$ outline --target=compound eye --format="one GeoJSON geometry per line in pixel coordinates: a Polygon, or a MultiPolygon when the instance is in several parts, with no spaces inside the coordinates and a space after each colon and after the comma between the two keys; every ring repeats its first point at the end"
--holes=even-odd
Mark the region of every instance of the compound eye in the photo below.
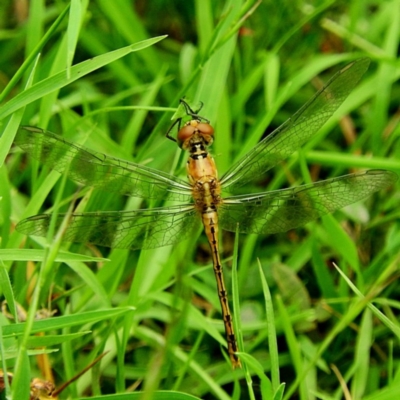
{"type": "Polygon", "coordinates": [[[210,124],[204,123],[199,123],[197,126],[197,130],[202,134],[212,136],[214,135],[214,129],[210,124]]]}
{"type": "Polygon", "coordinates": [[[197,129],[197,128],[191,125],[186,125],[180,129],[177,136],[177,139],[179,143],[183,143],[193,135],[193,134],[197,129]]]}

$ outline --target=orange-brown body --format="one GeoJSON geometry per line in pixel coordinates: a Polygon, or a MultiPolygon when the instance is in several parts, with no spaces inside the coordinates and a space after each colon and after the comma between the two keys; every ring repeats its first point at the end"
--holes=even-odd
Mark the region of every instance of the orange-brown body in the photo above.
{"type": "Polygon", "coordinates": [[[188,178],[192,186],[192,191],[195,207],[201,215],[206,235],[210,245],[213,261],[213,266],[216,279],[226,334],[228,347],[228,353],[234,368],[240,367],[241,365],[236,353],[238,349],[233,327],[233,322],[229,307],[226,288],[224,283],[223,276],[222,265],[219,252],[218,233],[218,207],[222,200],[220,194],[221,190],[219,181],[217,175],[217,169],[214,160],[207,151],[207,147],[212,143],[213,137],[213,128],[208,124],[200,122],[196,120],[192,120],[181,129],[178,134],[178,139],[183,149],[189,151],[190,155],[187,164],[187,168],[188,178]]]}

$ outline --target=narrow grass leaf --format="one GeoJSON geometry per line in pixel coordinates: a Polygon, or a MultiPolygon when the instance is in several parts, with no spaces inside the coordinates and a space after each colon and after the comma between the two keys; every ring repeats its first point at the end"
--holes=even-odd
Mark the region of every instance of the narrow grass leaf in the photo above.
{"type": "Polygon", "coordinates": [[[72,64],[78,40],[80,28],[83,19],[82,6],[81,1],[77,0],[72,0],[71,4],[67,34],[67,77],[70,78],[70,67],[72,64]]]}
{"type": "Polygon", "coordinates": [[[264,93],[266,108],[269,109],[273,106],[277,95],[279,85],[280,69],[281,68],[279,56],[275,54],[268,53],[267,58],[267,64],[265,65],[264,76],[264,93]]]}
{"type": "MultiPolygon", "coordinates": [[[[34,321],[31,333],[44,332],[55,329],[61,329],[65,327],[69,327],[89,324],[104,320],[115,318],[134,311],[132,307],[117,307],[119,308],[107,309],[102,309],[98,311],[93,311],[59,317],[54,317],[49,319],[34,321]]],[[[20,323],[3,327],[4,336],[8,336],[21,335],[25,328],[26,323],[20,323]]]]}
{"type": "MultiPolygon", "coordinates": [[[[297,377],[296,381],[292,385],[292,391],[296,385],[300,385],[300,398],[304,400],[308,398],[307,395],[307,390],[305,384],[305,378],[306,372],[303,365],[301,351],[298,341],[296,339],[295,333],[288,313],[284,304],[281,297],[278,296],[276,297],[279,314],[281,318],[283,330],[284,330],[286,340],[289,350],[291,358],[295,371],[297,377]]],[[[291,394],[290,390],[285,397],[286,399],[291,394]]]]}
{"type": "Polygon", "coordinates": [[[335,0],[328,0],[320,4],[318,8],[313,8],[312,12],[308,13],[288,30],[285,35],[284,35],[278,39],[272,51],[274,53],[278,53],[282,46],[299,30],[305,27],[309,21],[320,14],[334,3],[335,3],[335,0]]]}
{"type": "Polygon", "coordinates": [[[314,273],[317,282],[323,298],[336,298],[337,294],[335,290],[335,285],[333,281],[332,276],[329,274],[328,267],[319,249],[315,235],[314,234],[312,244],[312,265],[314,273]]]}
{"type": "Polygon", "coordinates": [[[346,167],[350,166],[354,168],[383,169],[393,170],[395,172],[400,173],[400,161],[396,159],[386,158],[377,156],[372,158],[370,156],[366,156],[323,151],[310,150],[305,153],[305,157],[308,162],[314,164],[320,164],[324,166],[341,167],[346,167]]]}
{"type": "MultiPolygon", "coordinates": [[[[0,138],[0,168],[3,166],[5,158],[9,152],[17,130],[22,118],[24,112],[24,108],[21,108],[13,114],[7,123],[2,135],[0,138]]],[[[27,91],[31,87],[39,58],[37,55],[25,87],[27,91]]],[[[0,108],[0,114],[2,109],[0,108]]]]}
{"type": "Polygon", "coordinates": [[[153,45],[166,37],[165,35],[143,41],[96,57],[73,66],[70,70],[69,78],[65,70],[41,81],[16,96],[0,108],[0,119],[4,118],[13,112],[42,97],[69,84],[98,69],[133,52],[139,51],[153,45]]]}
{"type": "MultiPolygon", "coordinates": [[[[180,392],[172,391],[158,391],[152,394],[152,399],[155,400],[201,400],[200,398],[195,396],[180,392]]],[[[143,399],[144,393],[139,391],[134,393],[120,393],[116,395],[98,396],[93,396],[89,398],[88,397],[76,399],[79,400],[130,400],[143,399]]]]}
{"type": "MultiPolygon", "coordinates": [[[[7,261],[42,261],[45,254],[45,250],[39,249],[0,249],[0,259],[7,261]]],[[[107,258],[95,257],[89,256],[82,254],[63,251],[59,251],[54,261],[67,263],[70,262],[106,262],[110,260],[107,258]]]]}
{"type": "Polygon", "coordinates": [[[16,303],[9,275],[1,257],[0,258],[0,282],[1,294],[4,295],[6,302],[7,300],[8,307],[15,320],[17,320],[17,314],[16,303]]]}
{"type": "MultiPolygon", "coordinates": [[[[7,368],[7,362],[6,364],[7,357],[7,353],[9,353],[9,349],[8,348],[7,349],[3,340],[2,326],[0,323],[0,357],[1,369],[4,377],[8,375],[7,368]]],[[[11,393],[10,384],[8,379],[4,379],[4,387],[5,391],[4,395],[6,399],[10,397],[11,393]]]]}
{"type": "Polygon", "coordinates": [[[265,71],[270,62],[270,57],[266,54],[262,56],[262,61],[258,64],[254,65],[253,69],[249,71],[241,84],[235,96],[231,99],[231,103],[233,119],[236,120],[241,113],[240,112],[244,107],[249,98],[254,91],[259,85],[265,73],[265,71]]]}
{"type": "Polygon", "coordinates": [[[322,218],[322,222],[330,238],[329,242],[333,244],[336,252],[337,252],[342,256],[345,261],[349,263],[352,268],[359,278],[361,278],[360,268],[359,263],[357,249],[354,243],[349,236],[340,225],[335,218],[331,215],[327,215],[322,218]]]}
{"type": "Polygon", "coordinates": [[[13,198],[12,194],[14,189],[10,182],[7,168],[0,166],[0,218],[2,222],[0,226],[1,246],[3,247],[7,247],[10,234],[12,227],[12,222],[9,217],[13,208],[13,198]]]}
{"type": "MultiPolygon", "coordinates": [[[[195,375],[197,380],[206,385],[216,398],[223,400],[231,400],[229,395],[225,391],[219,384],[202,366],[195,362],[191,362],[190,367],[191,373],[195,375]]],[[[165,337],[146,327],[142,326],[138,326],[135,330],[135,335],[138,339],[143,340],[147,343],[154,347],[163,346],[165,345],[165,337]]],[[[174,357],[178,360],[186,362],[189,356],[184,352],[178,346],[174,346],[171,350],[174,357]]]]}
{"type": "Polygon", "coordinates": [[[241,354],[241,359],[243,359],[248,367],[249,371],[256,373],[260,380],[261,384],[262,399],[272,399],[273,395],[273,391],[272,387],[271,382],[264,372],[263,366],[259,362],[257,359],[248,354],[241,354]]]}
{"type": "Polygon", "coordinates": [[[277,338],[275,326],[275,318],[272,300],[271,295],[267,281],[262,269],[260,261],[258,260],[259,271],[264,295],[267,320],[268,344],[271,366],[271,371],[272,389],[275,393],[280,385],[279,360],[279,354],[277,342],[277,338]]]}
{"type": "MultiPolygon", "coordinates": [[[[133,43],[138,41],[142,41],[149,36],[149,34],[146,29],[146,25],[139,16],[134,7],[131,7],[129,2],[120,2],[116,8],[114,3],[107,0],[99,0],[98,3],[105,15],[110,21],[113,26],[118,27],[118,30],[123,38],[128,42],[133,43]]],[[[150,71],[153,76],[157,75],[160,66],[158,54],[151,48],[146,49],[148,50],[139,55],[142,61],[146,70],[150,71]]],[[[131,75],[133,71],[127,71],[131,75]]],[[[167,38],[167,35],[162,36],[167,38]]]]}
{"type": "Polygon", "coordinates": [[[83,284],[86,284],[89,289],[91,289],[91,293],[87,293],[87,295],[82,297],[81,302],[82,306],[90,300],[94,296],[100,300],[102,307],[111,307],[110,300],[107,293],[102,285],[97,278],[97,277],[89,267],[85,263],[81,262],[69,262],[68,265],[81,279],[83,284]]]}
{"type": "Polygon", "coordinates": [[[368,378],[370,371],[370,352],[372,348],[373,336],[373,330],[372,313],[368,308],[363,314],[359,331],[357,338],[356,351],[354,363],[355,365],[355,373],[352,381],[351,390],[352,398],[357,399],[362,399],[364,395],[368,382],[368,378]]]}
{"type": "MultiPolygon", "coordinates": [[[[201,100],[208,99],[204,106],[204,114],[212,121],[217,121],[217,114],[227,80],[236,42],[236,38],[232,36],[222,47],[217,50],[205,64],[202,70],[201,76],[199,81],[195,100],[201,100]]],[[[226,28],[230,22],[234,17],[238,10],[238,4],[235,3],[220,23],[226,28]]]]}
{"type": "Polygon", "coordinates": [[[238,225],[235,234],[235,238],[233,254],[232,267],[232,291],[233,313],[233,317],[234,329],[236,333],[237,344],[240,349],[244,350],[244,346],[242,334],[242,330],[240,316],[240,308],[239,289],[237,267],[238,269],[238,264],[239,238],[239,234],[238,230],[239,226],[238,225]]]}
{"type": "MultiPolygon", "coordinates": [[[[33,61],[38,58],[38,54],[59,26],[62,21],[66,15],[69,9],[70,5],[68,4],[51,26],[44,36],[42,37],[40,41],[25,60],[22,65],[18,70],[13,76],[9,82],[6,87],[0,94],[0,102],[3,102],[4,100],[9,94],[18,81],[20,80],[33,61]]],[[[36,18],[34,17],[29,20],[29,24],[36,21],[42,21],[42,17],[36,18]]],[[[32,37],[28,34],[28,38],[32,37]]]]}
{"type": "Polygon", "coordinates": [[[200,52],[203,54],[206,52],[210,45],[211,38],[214,31],[214,19],[213,12],[210,0],[195,0],[196,19],[196,23],[197,33],[199,44],[198,44],[200,52]]]}
{"type": "MultiPolygon", "coordinates": [[[[141,110],[139,110],[132,114],[132,118],[128,123],[121,141],[121,146],[126,149],[130,151],[134,149],[141,131],[143,130],[143,125],[147,117],[148,117],[149,111],[144,108],[141,110]]],[[[161,68],[153,83],[149,87],[142,97],[140,102],[137,106],[141,105],[145,106],[149,104],[153,104],[163,84],[165,84],[165,80],[166,68],[161,68]]]]}
{"type": "Polygon", "coordinates": [[[18,359],[21,364],[16,366],[14,375],[12,383],[12,399],[28,399],[30,391],[30,364],[28,354],[26,348],[21,346],[19,349],[18,359]]]}
{"type": "MultiPolygon", "coordinates": [[[[217,121],[217,113],[222,97],[224,88],[228,77],[228,73],[234,50],[235,42],[234,38],[233,38],[219,49],[205,65],[202,71],[195,100],[203,101],[203,99],[208,99],[204,106],[204,113],[210,121],[217,121]]],[[[219,140],[217,136],[215,140],[219,140]]]]}
{"type": "Polygon", "coordinates": [[[65,342],[75,340],[91,333],[91,331],[81,331],[81,332],[65,334],[65,333],[58,335],[34,336],[29,337],[27,344],[29,348],[45,347],[54,346],[61,344],[65,342]]]}
{"type": "Polygon", "coordinates": [[[365,297],[351,281],[341,270],[336,264],[333,264],[337,270],[341,275],[349,286],[357,295],[361,300],[366,302],[367,305],[378,319],[385,325],[400,339],[400,327],[396,325],[388,318],[384,314],[365,298],[365,297]]]}
{"type": "Polygon", "coordinates": [[[383,389],[375,391],[375,392],[369,395],[367,395],[361,400],[397,400],[400,396],[400,386],[397,381],[392,384],[392,385],[384,387],[383,389]]]}
{"type": "Polygon", "coordinates": [[[273,400],[282,400],[283,398],[284,392],[286,385],[285,383],[281,383],[276,391],[274,395],[273,400]]]}

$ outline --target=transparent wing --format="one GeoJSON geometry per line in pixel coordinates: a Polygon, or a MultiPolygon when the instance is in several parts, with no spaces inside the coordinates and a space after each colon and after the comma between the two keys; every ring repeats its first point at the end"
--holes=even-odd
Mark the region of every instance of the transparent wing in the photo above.
{"type": "Polygon", "coordinates": [[[370,170],[363,173],[347,175],[340,177],[287,189],[249,195],[242,195],[226,198],[219,209],[219,220],[222,228],[229,231],[235,231],[239,222],[239,232],[246,233],[271,234],[286,231],[303,225],[322,216],[367,197],[373,193],[389,186],[396,182],[398,176],[393,172],[382,170],[370,170]]]}
{"type": "Polygon", "coordinates": [[[221,179],[221,185],[230,192],[235,193],[240,186],[264,173],[298,149],[316,133],[339,107],[356,85],[369,66],[370,60],[366,58],[361,58],[348,65],[334,75],[328,82],[325,87],[320,90],[302,107],[290,118],[272,133],[259,143],[231,168],[227,171],[221,179]]]}
{"type": "Polygon", "coordinates": [[[62,173],[68,170],[68,175],[71,179],[84,185],[89,185],[103,190],[120,193],[120,194],[145,198],[155,198],[175,200],[185,202],[191,199],[190,185],[186,182],[167,173],[99,153],[90,150],[72,143],[53,133],[34,127],[20,127],[15,139],[16,144],[40,162],[62,173]]]}
{"type": "MultiPolygon", "coordinates": [[[[168,207],[130,211],[96,212],[91,212],[80,214],[72,214],[62,240],[69,242],[90,243],[107,247],[126,249],[150,249],[170,245],[189,238],[193,233],[193,228],[200,221],[192,204],[168,207]]],[[[23,220],[17,224],[16,229],[23,234],[38,236],[46,236],[52,216],[48,214],[41,214],[23,220]]],[[[58,229],[66,214],[58,214],[56,226],[58,229]]]]}

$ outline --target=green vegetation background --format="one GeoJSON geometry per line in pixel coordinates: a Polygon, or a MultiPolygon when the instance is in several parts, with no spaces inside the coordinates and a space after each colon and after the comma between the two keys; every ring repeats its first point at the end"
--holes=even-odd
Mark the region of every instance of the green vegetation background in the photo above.
{"type": "Polygon", "coordinates": [[[247,368],[232,371],[227,358],[216,288],[206,239],[202,233],[176,246],[141,252],[101,249],[81,244],[62,243],[62,238],[28,238],[14,231],[15,224],[25,217],[57,207],[66,211],[73,200],[84,198],[78,207],[85,211],[118,210],[154,206],[148,202],[83,188],[78,193],[76,184],[42,167],[11,145],[19,124],[40,126],[100,152],[184,176],[185,155],[164,136],[180,97],[204,101],[203,113],[217,129],[213,153],[221,174],[242,154],[289,117],[339,69],[357,57],[371,57],[371,67],[341,109],[302,150],[266,176],[261,190],[272,190],[370,168],[384,168],[400,173],[399,136],[400,72],[399,53],[400,1],[260,1],[106,1],[3,1],[0,8],[0,84],[2,89],[0,159],[1,294],[15,315],[16,301],[29,312],[17,322],[1,314],[1,367],[14,372],[12,391],[14,399],[28,398],[30,380],[35,377],[48,380],[51,369],[58,385],[74,376],[104,351],[108,351],[103,360],[67,388],[59,397],[102,399],[119,392],[114,398],[164,399],[281,399],[396,399],[400,397],[399,340],[399,186],[378,193],[362,202],[295,231],[267,237],[244,235],[235,243],[233,234],[222,234],[225,275],[231,295],[234,291],[235,315],[243,339],[242,356],[247,368]],[[37,320],[38,309],[58,310],[52,318],[37,320]],[[336,262],[344,277],[332,264],[336,262]]]}

